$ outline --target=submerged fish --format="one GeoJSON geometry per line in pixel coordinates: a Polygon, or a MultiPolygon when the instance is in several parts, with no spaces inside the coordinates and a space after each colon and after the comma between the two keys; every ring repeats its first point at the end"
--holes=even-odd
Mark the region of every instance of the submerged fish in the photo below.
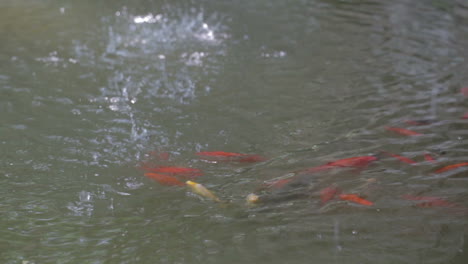
{"type": "Polygon", "coordinates": [[[206,198],[208,198],[217,202],[222,202],[219,198],[210,191],[207,188],[200,184],[192,181],[186,181],[186,185],[195,193],[206,198]]]}
{"type": "Polygon", "coordinates": [[[184,186],[184,183],[183,183],[176,178],[174,177],[162,174],[154,173],[145,173],[144,175],[147,177],[155,180],[162,185],[171,186],[184,186]]]}
{"type": "Polygon", "coordinates": [[[440,197],[424,196],[423,196],[402,195],[401,197],[406,200],[417,201],[423,201],[420,203],[416,204],[416,206],[425,208],[430,207],[457,207],[458,205],[454,203],[452,203],[440,197]]]}
{"type": "Polygon", "coordinates": [[[468,112],[466,112],[462,117],[462,119],[468,119],[468,112]]]}
{"type": "Polygon", "coordinates": [[[367,206],[372,206],[374,203],[358,196],[359,195],[353,194],[340,194],[339,197],[342,200],[350,201],[356,203],[367,206]]]}
{"type": "Polygon", "coordinates": [[[415,136],[424,135],[418,132],[402,128],[396,127],[392,127],[386,126],[385,128],[386,130],[395,132],[402,135],[411,136],[415,136]]]}
{"type": "Polygon", "coordinates": [[[454,164],[443,167],[435,171],[435,173],[441,173],[455,169],[460,167],[467,166],[468,166],[468,162],[464,162],[462,163],[454,164]]]}
{"type": "Polygon", "coordinates": [[[196,176],[200,176],[202,175],[202,171],[200,169],[184,167],[178,167],[164,166],[161,166],[157,167],[147,167],[142,169],[144,170],[159,173],[164,173],[172,175],[177,175],[196,176]]]}
{"type": "Polygon", "coordinates": [[[431,162],[436,162],[435,158],[429,153],[425,153],[424,156],[425,160],[431,162]]]}
{"type": "Polygon", "coordinates": [[[326,163],[326,164],[301,171],[301,172],[306,173],[313,173],[327,170],[339,167],[346,167],[363,168],[367,166],[372,162],[377,160],[379,159],[375,156],[357,156],[359,157],[354,157],[342,159],[326,163]]]}
{"type": "Polygon", "coordinates": [[[417,162],[413,160],[406,157],[402,156],[392,153],[385,151],[381,151],[381,153],[385,154],[392,157],[396,158],[401,161],[408,164],[416,164],[417,162]]]}
{"type": "Polygon", "coordinates": [[[258,155],[254,155],[231,152],[217,151],[213,151],[211,152],[197,152],[196,155],[201,156],[205,159],[209,160],[218,161],[226,161],[247,162],[245,163],[254,162],[259,162],[264,161],[267,159],[265,157],[258,155]]]}
{"type": "Polygon", "coordinates": [[[334,186],[330,186],[330,187],[325,188],[320,191],[320,196],[322,205],[331,200],[337,195],[339,195],[341,192],[342,191],[338,188],[334,186]]]}
{"type": "Polygon", "coordinates": [[[460,89],[461,94],[462,94],[466,97],[468,97],[468,87],[465,87],[460,89]]]}
{"type": "Polygon", "coordinates": [[[406,120],[404,121],[406,124],[418,126],[428,125],[433,123],[435,122],[434,120],[426,119],[423,119],[419,120],[406,120]]]}

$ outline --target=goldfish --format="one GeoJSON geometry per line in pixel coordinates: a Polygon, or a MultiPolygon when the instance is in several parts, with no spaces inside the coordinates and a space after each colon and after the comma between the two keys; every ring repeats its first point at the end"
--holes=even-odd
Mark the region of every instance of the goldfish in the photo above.
{"type": "Polygon", "coordinates": [[[152,172],[160,173],[164,173],[172,175],[184,175],[197,176],[201,176],[202,174],[201,170],[195,168],[179,167],[164,166],[161,166],[157,167],[152,167],[154,168],[148,167],[144,168],[144,170],[152,172]]]}
{"type": "Polygon", "coordinates": [[[174,177],[162,174],[154,173],[145,173],[144,175],[147,177],[155,180],[162,185],[173,186],[184,186],[184,184],[176,178],[174,177]]]}
{"type": "Polygon", "coordinates": [[[386,126],[385,128],[386,130],[395,132],[402,135],[411,136],[417,136],[422,135],[421,133],[414,131],[402,128],[396,127],[392,127],[386,126]]]}
{"type": "Polygon", "coordinates": [[[237,153],[231,152],[217,151],[213,151],[211,152],[197,152],[196,155],[203,156],[220,157],[233,157],[246,156],[246,154],[237,153]]]}
{"type": "Polygon", "coordinates": [[[462,163],[454,164],[443,167],[435,171],[435,173],[441,173],[455,169],[460,167],[467,166],[468,166],[468,162],[464,162],[462,163]]]}
{"type": "Polygon", "coordinates": [[[191,181],[186,181],[186,185],[195,193],[200,195],[206,198],[208,198],[217,202],[222,202],[220,199],[205,187],[201,184],[191,181]]]}
{"type": "Polygon", "coordinates": [[[357,156],[359,157],[354,157],[342,159],[330,162],[329,162],[324,165],[319,166],[304,170],[304,171],[301,172],[309,173],[313,173],[331,169],[339,167],[351,167],[360,168],[365,167],[370,163],[379,159],[375,156],[357,156]]]}
{"type": "Polygon", "coordinates": [[[322,189],[320,192],[320,196],[322,205],[324,204],[335,197],[337,195],[341,193],[341,190],[338,188],[333,186],[322,189]]]}
{"type": "Polygon", "coordinates": [[[372,206],[374,203],[365,199],[362,198],[355,194],[340,194],[339,197],[341,200],[345,200],[357,203],[363,205],[368,206],[372,206]]]}
{"type": "Polygon", "coordinates": [[[415,164],[416,162],[406,157],[395,154],[385,151],[381,151],[381,153],[383,153],[392,157],[399,159],[399,160],[408,164],[415,164]]]}

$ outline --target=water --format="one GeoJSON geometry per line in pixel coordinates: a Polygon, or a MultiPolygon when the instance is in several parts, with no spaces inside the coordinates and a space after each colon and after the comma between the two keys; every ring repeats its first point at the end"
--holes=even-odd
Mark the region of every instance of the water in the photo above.
{"type": "Polygon", "coordinates": [[[466,207],[467,170],[463,169],[439,175],[432,172],[443,166],[468,160],[467,121],[459,118],[467,111],[467,100],[458,91],[467,86],[468,6],[464,1],[345,1],[131,1],[0,1],[0,121],[0,190],[2,194],[0,229],[0,259],[2,263],[271,263],[463,263],[468,260],[466,213],[443,207],[420,208],[399,197],[405,194],[441,197],[466,207]],[[373,154],[381,150],[398,153],[421,163],[409,165],[390,158],[381,159],[359,173],[347,170],[311,177],[310,197],[273,202],[251,207],[245,205],[244,198],[263,182],[337,159],[373,154]],[[202,169],[206,175],[197,180],[231,203],[227,206],[221,206],[192,194],[184,188],[162,186],[144,176],[138,165],[151,151],[170,152],[168,164],[202,169]],[[269,157],[268,161],[256,163],[208,163],[198,160],[194,152],[216,150],[257,154],[269,157]],[[333,184],[349,192],[363,193],[376,204],[370,208],[336,200],[321,207],[318,190],[333,184]],[[425,134],[418,137],[405,137],[386,131],[385,126],[407,127],[425,134]],[[435,119],[434,123],[422,126],[408,126],[404,120],[435,119]],[[425,152],[432,152],[438,163],[422,162],[425,152]]]}

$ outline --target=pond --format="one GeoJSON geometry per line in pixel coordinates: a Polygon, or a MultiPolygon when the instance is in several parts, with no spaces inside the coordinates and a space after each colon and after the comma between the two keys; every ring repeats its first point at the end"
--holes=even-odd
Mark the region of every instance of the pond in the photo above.
{"type": "Polygon", "coordinates": [[[406,1],[302,0],[238,1],[218,0],[138,1],[5,0],[0,2],[0,121],[0,193],[0,261],[7,264],[72,263],[349,263],[466,263],[468,259],[468,167],[468,87],[468,5],[466,1],[406,1]],[[181,175],[160,173],[161,167],[199,169],[190,179],[206,187],[224,202],[217,202],[192,192],[181,175]],[[183,184],[152,179],[153,172],[177,179],[183,184]],[[247,203],[249,193],[261,196],[259,202],[247,203]],[[224,152],[205,156],[201,152],[224,152]]]}

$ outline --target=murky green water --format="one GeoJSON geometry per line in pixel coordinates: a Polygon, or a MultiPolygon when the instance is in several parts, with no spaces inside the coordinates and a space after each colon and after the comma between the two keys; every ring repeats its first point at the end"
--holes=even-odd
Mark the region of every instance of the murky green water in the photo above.
{"type": "Polygon", "coordinates": [[[466,208],[468,180],[466,168],[443,174],[432,173],[444,165],[468,161],[468,121],[459,118],[468,110],[468,99],[460,95],[460,88],[468,86],[468,4],[464,1],[223,1],[59,1],[5,0],[0,2],[0,193],[0,263],[338,263],[466,263],[468,234],[466,213],[443,207],[420,208],[400,197],[405,194],[441,197],[466,208]],[[381,159],[359,173],[347,170],[309,176],[308,198],[279,201],[250,207],[245,205],[245,197],[265,181],[338,159],[374,154],[381,150],[391,151],[418,161],[414,166],[389,158],[381,159]],[[137,165],[152,151],[169,152],[172,158],[164,164],[200,168],[206,174],[197,180],[231,203],[225,206],[201,199],[184,188],[163,186],[143,176],[137,165]],[[256,163],[202,162],[194,152],[217,150],[264,155],[270,160],[256,163]],[[334,199],[322,208],[318,192],[333,183],[347,192],[364,194],[376,204],[370,208],[334,199]],[[425,134],[418,137],[405,137],[385,130],[385,126],[405,127],[425,134]],[[422,126],[410,126],[404,120],[434,119],[438,121],[422,126]],[[423,162],[426,151],[433,153],[438,163],[423,162]],[[364,185],[368,179],[376,179],[375,183],[364,185]]]}

